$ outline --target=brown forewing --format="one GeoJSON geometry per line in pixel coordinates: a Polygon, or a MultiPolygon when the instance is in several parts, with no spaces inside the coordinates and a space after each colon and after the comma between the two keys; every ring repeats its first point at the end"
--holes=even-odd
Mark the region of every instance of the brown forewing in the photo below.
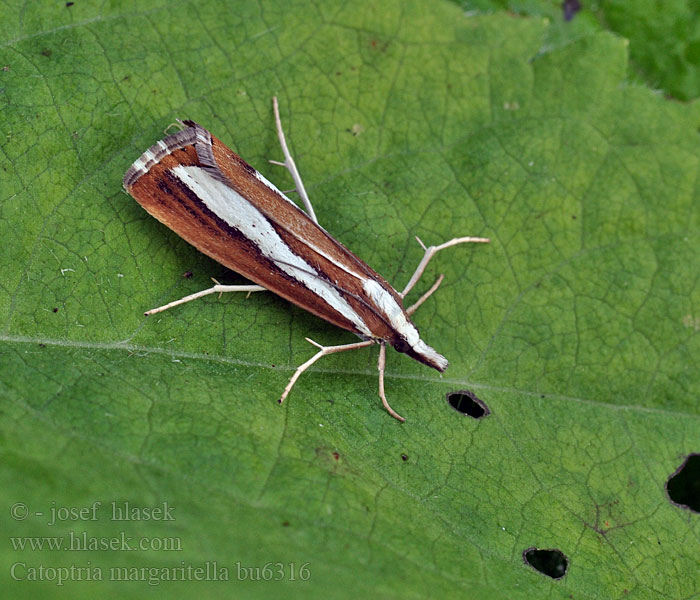
{"type": "MultiPolygon", "coordinates": [[[[198,166],[211,169],[212,165],[203,164],[194,145],[186,145],[165,156],[145,173],[127,185],[127,190],[149,213],[198,249],[220,263],[306,310],[343,329],[361,334],[352,322],[262,254],[255,244],[212,212],[198,197],[170,171],[177,165],[198,166]]],[[[319,253],[316,248],[363,277],[374,279],[402,305],[400,297],[387,282],[360,259],[334,239],[297,207],[280,196],[255,177],[253,168],[216,138],[211,135],[211,152],[224,182],[253,204],[270,222],[280,236],[292,250],[335,286],[377,339],[392,341],[396,334],[363,290],[362,280],[352,276],[319,253]]],[[[174,136],[162,141],[167,144],[174,136]]]]}

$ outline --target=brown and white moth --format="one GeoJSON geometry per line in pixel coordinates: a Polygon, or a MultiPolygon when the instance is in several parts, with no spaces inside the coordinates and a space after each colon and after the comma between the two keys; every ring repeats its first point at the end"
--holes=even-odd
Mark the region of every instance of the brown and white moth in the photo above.
{"type": "Polygon", "coordinates": [[[289,169],[306,208],[304,212],[263,176],[208,131],[192,121],[184,121],[182,130],[158,142],[141,155],[126,172],[122,185],[144,209],[206,255],[258,284],[253,286],[215,286],[146,313],[151,314],[208,294],[227,291],[271,291],[334,325],[357,334],[364,341],[340,346],[323,347],[310,340],[320,351],[296,370],[279,401],[284,400],[302,372],[326,354],[379,344],[379,394],[387,411],[400,421],[405,420],[391,408],[384,392],[385,345],[390,344],[397,350],[441,372],[447,368],[449,361],[422,340],[409,315],[437,288],[443,276],[411,307],[404,309],[403,299],[418,280],[432,256],[443,248],[465,242],[489,242],[487,238],[457,238],[438,246],[424,247],[425,255],[406,287],[400,294],[381,276],[324,230],[319,224],[286,144],[275,97],[273,104],[278,133],[285,158],[283,165],[289,169]]]}

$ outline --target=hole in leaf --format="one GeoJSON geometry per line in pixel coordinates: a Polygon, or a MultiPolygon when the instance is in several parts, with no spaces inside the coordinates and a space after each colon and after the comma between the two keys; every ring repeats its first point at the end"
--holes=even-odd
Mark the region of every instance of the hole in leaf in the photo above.
{"type": "Polygon", "coordinates": [[[447,393],[446,398],[450,406],[459,412],[475,419],[479,419],[489,415],[490,411],[486,404],[472,392],[468,390],[463,390],[447,393]]]}
{"type": "Polygon", "coordinates": [[[683,508],[687,508],[695,512],[700,512],[700,454],[690,454],[676,471],[671,475],[666,484],[667,493],[672,502],[683,508]]]}
{"type": "Polygon", "coordinates": [[[560,579],[566,574],[568,566],[568,561],[566,557],[560,550],[554,549],[539,549],[533,547],[526,549],[523,553],[523,558],[525,563],[543,574],[554,579],[560,579]]]}

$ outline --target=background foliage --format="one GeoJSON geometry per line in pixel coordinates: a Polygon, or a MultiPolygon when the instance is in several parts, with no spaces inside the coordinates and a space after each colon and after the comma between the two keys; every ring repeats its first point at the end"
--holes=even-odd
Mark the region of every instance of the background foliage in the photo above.
{"type": "Polygon", "coordinates": [[[467,11],[490,12],[508,10],[521,15],[544,16],[552,20],[548,35],[550,44],[562,43],[598,31],[612,31],[630,40],[630,68],[627,75],[632,79],[642,81],[678,99],[691,101],[700,95],[700,4],[691,0],[675,0],[660,2],[653,0],[638,0],[634,2],[622,0],[468,0],[454,0],[467,11]],[[564,19],[565,6],[569,15],[575,14],[575,18],[564,19]]]}

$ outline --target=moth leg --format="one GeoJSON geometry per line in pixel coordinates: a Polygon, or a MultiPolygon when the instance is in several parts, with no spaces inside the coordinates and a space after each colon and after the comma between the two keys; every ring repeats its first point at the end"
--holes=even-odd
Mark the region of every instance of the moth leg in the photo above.
{"type": "Polygon", "coordinates": [[[401,422],[405,422],[405,418],[398,414],[389,404],[385,394],[384,383],[384,379],[386,360],[386,347],[385,343],[380,343],[379,357],[378,360],[379,382],[379,395],[385,408],[389,414],[401,422]]]}
{"type": "Polygon", "coordinates": [[[168,132],[171,128],[175,128],[177,131],[181,131],[187,127],[182,120],[178,119],[174,120],[176,121],[170,123],[164,130],[163,132],[165,135],[169,135],[168,132]]]}
{"type": "Polygon", "coordinates": [[[444,279],[444,275],[440,274],[437,279],[428,291],[421,296],[413,305],[406,309],[406,313],[410,316],[417,310],[419,306],[427,300],[437,289],[444,279]]]}
{"type": "MultiPolygon", "coordinates": [[[[420,239],[416,237],[418,242],[424,250],[425,253],[417,268],[404,289],[400,294],[403,299],[418,281],[423,273],[428,263],[437,252],[446,248],[463,243],[486,243],[490,242],[490,238],[472,237],[467,237],[455,238],[437,246],[432,246],[426,247],[420,239]]],[[[422,298],[415,304],[420,305],[426,298],[422,298]]],[[[418,306],[414,306],[413,311],[418,306]]]]}
{"type": "Polygon", "coordinates": [[[317,353],[303,364],[296,368],[295,372],[290,379],[279,400],[280,405],[284,401],[295,384],[300,375],[318,360],[322,357],[329,354],[366,347],[375,343],[374,339],[350,344],[325,347],[308,338],[304,339],[319,349],[317,353]]]}
{"type": "Polygon", "coordinates": [[[249,294],[253,292],[264,291],[268,289],[258,285],[223,285],[212,278],[216,285],[212,287],[171,302],[165,305],[146,311],[143,315],[149,316],[166,310],[175,306],[189,302],[210,294],[230,292],[246,292],[249,294]]]}
{"type": "Polygon", "coordinates": [[[273,96],[273,108],[278,136],[283,153],[285,158],[284,162],[269,160],[270,163],[282,166],[288,169],[293,178],[296,190],[303,202],[307,215],[318,225],[318,221],[307,193],[304,186],[297,168],[287,146],[280,118],[277,98],[273,96]]]}

